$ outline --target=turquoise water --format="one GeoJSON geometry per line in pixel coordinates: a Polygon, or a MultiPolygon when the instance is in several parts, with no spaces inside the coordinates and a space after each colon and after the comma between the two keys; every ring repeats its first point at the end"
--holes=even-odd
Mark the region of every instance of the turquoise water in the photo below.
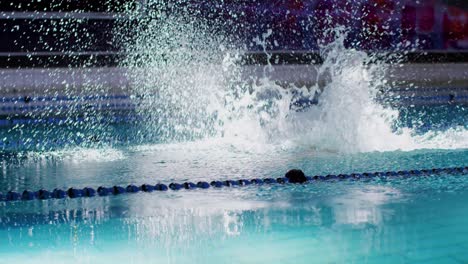
{"type": "MultiPolygon", "coordinates": [[[[143,193],[106,197],[0,203],[0,263],[117,263],[293,263],[464,263],[468,261],[468,204],[468,177],[460,175],[441,175],[420,177],[380,178],[364,181],[319,182],[303,185],[280,185],[169,192],[143,193]]],[[[289,168],[302,168],[308,175],[463,166],[468,165],[468,152],[467,148],[398,150],[385,152],[347,153],[320,150],[310,146],[297,146],[258,144],[251,142],[233,142],[220,139],[209,139],[202,141],[167,144],[134,144],[100,147],[70,147],[43,152],[29,151],[3,156],[0,174],[0,191],[64,187],[106,186],[149,183],[248,178],[282,176],[289,168]]]]}

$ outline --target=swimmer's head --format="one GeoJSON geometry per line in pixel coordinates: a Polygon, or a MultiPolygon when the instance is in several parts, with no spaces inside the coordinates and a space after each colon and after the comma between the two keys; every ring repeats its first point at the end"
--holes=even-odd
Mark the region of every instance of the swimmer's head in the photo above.
{"type": "Polygon", "coordinates": [[[285,177],[288,178],[289,182],[292,183],[303,183],[307,181],[307,179],[303,171],[298,169],[292,169],[285,174],[285,177]]]}

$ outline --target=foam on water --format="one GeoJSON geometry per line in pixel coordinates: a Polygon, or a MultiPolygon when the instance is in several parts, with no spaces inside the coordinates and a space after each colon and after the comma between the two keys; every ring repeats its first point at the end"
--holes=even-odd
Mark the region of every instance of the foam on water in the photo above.
{"type": "Polygon", "coordinates": [[[120,160],[125,157],[124,152],[115,148],[108,147],[94,148],[72,147],[73,148],[62,149],[53,151],[41,152],[30,152],[22,153],[20,157],[25,157],[35,161],[55,159],[73,163],[92,162],[107,162],[120,160]]]}

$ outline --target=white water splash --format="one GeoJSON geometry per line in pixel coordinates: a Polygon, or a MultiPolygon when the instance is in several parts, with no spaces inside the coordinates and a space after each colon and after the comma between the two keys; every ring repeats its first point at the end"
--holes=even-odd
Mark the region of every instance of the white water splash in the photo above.
{"type": "MultiPolygon", "coordinates": [[[[129,57],[125,65],[133,71],[134,90],[145,97],[139,112],[149,118],[144,126],[148,134],[165,142],[176,142],[197,140],[219,142],[227,142],[231,145],[241,144],[266,145],[283,148],[310,148],[318,150],[344,153],[419,149],[424,148],[468,148],[467,131],[464,127],[443,132],[429,132],[420,136],[408,128],[395,130],[391,127],[398,115],[398,111],[381,105],[375,101],[377,91],[386,85],[384,75],[387,65],[381,64],[368,65],[369,54],[344,47],[344,35],[339,35],[334,42],[324,47],[322,51],[326,58],[322,66],[318,66],[319,76],[326,76],[327,81],[324,87],[290,87],[286,89],[267,77],[275,69],[270,64],[264,67],[263,76],[244,78],[239,60],[241,52],[226,48],[225,41],[217,35],[210,34],[209,28],[201,23],[187,23],[171,19],[164,19],[146,29],[138,32],[137,40],[128,50],[135,50],[137,54],[153,51],[152,55],[129,57]],[[320,93],[319,104],[300,112],[291,109],[290,105],[297,93],[313,98],[316,93],[320,93]]],[[[270,31],[255,40],[261,46],[270,35],[270,31]]]]}

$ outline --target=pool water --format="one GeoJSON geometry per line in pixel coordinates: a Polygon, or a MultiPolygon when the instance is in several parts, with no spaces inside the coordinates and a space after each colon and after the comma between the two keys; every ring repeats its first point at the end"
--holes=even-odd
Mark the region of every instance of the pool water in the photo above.
{"type": "MultiPolygon", "coordinates": [[[[217,189],[126,194],[117,196],[39,201],[0,202],[0,263],[114,263],[124,261],[128,263],[417,263],[464,263],[468,261],[468,206],[465,202],[468,197],[468,177],[464,175],[441,175],[410,177],[384,177],[358,181],[351,180],[316,182],[303,185],[268,185],[217,189]]],[[[122,146],[93,148],[75,147],[43,152],[24,152],[2,157],[0,191],[48,188],[91,187],[149,183],[149,184],[205,180],[280,177],[290,168],[302,168],[308,175],[323,174],[467,166],[468,162],[468,148],[461,148],[357,153],[346,153],[318,150],[312,147],[258,144],[227,141],[220,139],[209,139],[201,141],[167,144],[138,144],[122,146]]]]}
{"type": "MultiPolygon", "coordinates": [[[[116,196],[57,200],[0,202],[0,263],[169,263],[463,263],[468,261],[468,234],[467,175],[443,175],[378,178],[356,181],[349,180],[318,182],[301,185],[271,185],[216,189],[126,194],[116,196]]],[[[184,116],[184,108],[172,119],[170,107],[162,123],[150,116],[137,112],[135,122],[112,124],[101,120],[46,124],[23,124],[1,129],[0,192],[62,188],[77,188],[134,184],[138,185],[175,182],[282,177],[290,168],[300,168],[308,175],[318,175],[456,167],[468,166],[467,107],[454,105],[427,108],[386,109],[361,94],[348,91],[338,82],[329,87],[320,97],[321,103],[299,112],[289,109],[290,99],[286,93],[272,101],[265,95],[253,94],[248,107],[242,107],[219,120],[223,121],[218,133],[185,138],[157,136],[199,131],[189,122],[193,116],[184,116]],[[146,123],[140,118],[151,118],[146,123]]],[[[371,89],[358,81],[354,90],[371,89]]],[[[272,92],[284,90],[273,86],[272,92]]]]}

